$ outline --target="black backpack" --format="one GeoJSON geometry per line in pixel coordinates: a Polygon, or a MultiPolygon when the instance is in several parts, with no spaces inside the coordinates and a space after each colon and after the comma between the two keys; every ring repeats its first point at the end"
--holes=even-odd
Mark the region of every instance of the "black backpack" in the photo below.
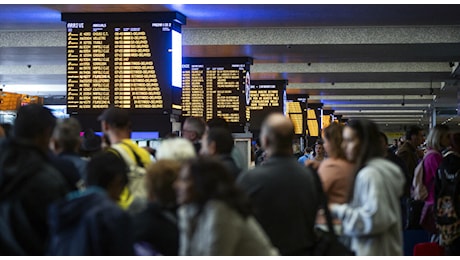
{"type": "Polygon", "coordinates": [[[452,241],[460,237],[460,193],[459,195],[460,189],[459,185],[460,181],[460,155],[453,152],[448,152],[444,157],[437,171],[435,182],[435,201],[436,209],[435,214],[436,226],[440,233],[441,237],[440,241],[442,245],[450,245],[452,241]]]}

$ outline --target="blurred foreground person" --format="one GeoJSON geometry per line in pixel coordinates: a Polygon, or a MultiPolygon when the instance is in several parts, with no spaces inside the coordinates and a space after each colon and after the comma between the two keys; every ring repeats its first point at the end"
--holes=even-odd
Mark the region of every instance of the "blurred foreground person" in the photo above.
{"type": "Polygon", "coordinates": [[[177,209],[176,196],[173,185],[176,180],[182,164],[178,161],[162,159],[153,163],[147,168],[146,179],[146,186],[148,198],[148,204],[146,209],[140,213],[134,216],[134,231],[135,241],[141,243],[148,243],[150,251],[146,253],[149,255],[177,256],[179,247],[179,233],[177,225],[177,216],[176,211],[177,209]]]}
{"type": "Polygon", "coordinates": [[[47,208],[53,202],[63,197],[69,190],[66,181],[58,170],[53,166],[48,154],[48,146],[56,121],[50,110],[38,104],[32,104],[19,108],[14,124],[12,138],[3,139],[0,143],[0,255],[44,255],[49,236],[47,220],[47,208]]]}
{"type": "Polygon", "coordinates": [[[210,158],[199,157],[186,163],[182,168],[175,185],[177,201],[181,206],[179,210],[180,246],[179,255],[229,256],[270,255],[277,255],[277,250],[272,247],[268,238],[251,213],[249,202],[242,192],[235,187],[232,176],[220,162],[210,158]]]}
{"type": "Polygon", "coordinates": [[[127,173],[128,169],[122,158],[114,150],[109,150],[94,156],[87,165],[87,175],[86,182],[87,186],[85,190],[69,193],[65,199],[54,204],[50,208],[49,220],[51,233],[50,247],[48,253],[50,255],[67,256],[96,255],[101,256],[134,255],[133,246],[132,226],[130,216],[118,206],[116,202],[128,181],[127,173]]]}
{"type": "Polygon", "coordinates": [[[351,201],[347,204],[331,204],[331,213],[342,221],[343,234],[351,238],[351,248],[359,256],[367,255],[368,256],[403,255],[402,224],[400,202],[400,197],[403,193],[404,183],[404,176],[401,169],[395,164],[383,158],[383,151],[380,144],[380,134],[376,124],[368,120],[352,120],[345,127],[343,131],[343,141],[342,145],[348,160],[356,164],[357,169],[351,201]]]}

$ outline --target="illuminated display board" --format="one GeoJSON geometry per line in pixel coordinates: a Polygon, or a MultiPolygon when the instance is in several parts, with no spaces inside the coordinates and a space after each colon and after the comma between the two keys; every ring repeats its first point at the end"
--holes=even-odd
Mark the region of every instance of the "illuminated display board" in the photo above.
{"type": "Polygon", "coordinates": [[[277,112],[284,113],[284,108],[286,96],[286,90],[287,80],[251,80],[249,96],[250,101],[249,106],[246,107],[246,117],[249,124],[249,130],[254,131],[259,131],[261,124],[267,115],[273,112],[277,112]]]}
{"type": "Polygon", "coordinates": [[[176,12],[154,13],[62,13],[62,20],[67,22],[67,111],[71,114],[99,113],[110,106],[131,109],[134,113],[167,114],[171,113],[173,108],[180,108],[182,56],[181,49],[181,25],[185,24],[185,17],[181,14],[176,12]]]}
{"type": "Polygon", "coordinates": [[[216,116],[224,118],[229,124],[233,132],[243,132],[246,124],[246,82],[249,82],[249,70],[252,63],[252,58],[246,57],[236,57],[232,58],[184,58],[182,68],[182,115],[185,117],[193,116],[200,117],[207,121],[216,116]]]}

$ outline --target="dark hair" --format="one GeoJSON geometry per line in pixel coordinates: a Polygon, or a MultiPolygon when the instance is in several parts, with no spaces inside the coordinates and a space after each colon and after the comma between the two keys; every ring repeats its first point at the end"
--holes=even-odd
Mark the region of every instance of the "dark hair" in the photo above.
{"type": "Polygon", "coordinates": [[[422,132],[422,128],[416,125],[410,125],[405,134],[405,138],[406,140],[410,140],[412,135],[417,135],[421,130],[422,132]]]}
{"type": "Polygon", "coordinates": [[[181,163],[177,161],[173,160],[165,159],[161,159],[149,165],[146,170],[145,185],[146,183],[147,192],[155,197],[157,201],[161,206],[170,208],[175,207],[176,203],[176,194],[173,188],[173,184],[176,179],[181,168],[181,163]]]}
{"type": "Polygon", "coordinates": [[[331,146],[332,154],[328,154],[328,156],[331,156],[336,157],[341,159],[345,159],[346,158],[345,153],[341,146],[343,138],[342,136],[343,126],[337,123],[333,122],[323,130],[323,133],[324,137],[330,142],[328,142],[331,146]]]}
{"type": "Polygon", "coordinates": [[[460,132],[455,132],[450,135],[450,141],[452,148],[455,152],[460,153],[460,132]]]}
{"type": "Polygon", "coordinates": [[[104,121],[109,125],[115,128],[120,129],[131,129],[131,123],[132,125],[130,114],[129,115],[128,109],[124,109],[116,107],[110,107],[106,109],[102,112],[102,113],[98,118],[99,121],[104,121]]]}
{"type": "Polygon", "coordinates": [[[215,145],[217,154],[230,154],[234,146],[234,140],[232,135],[229,130],[226,129],[221,127],[214,127],[209,129],[207,133],[207,138],[208,144],[215,141],[215,145]]]}
{"type": "Polygon", "coordinates": [[[368,161],[374,158],[379,157],[383,157],[383,151],[380,144],[380,132],[377,125],[373,122],[369,120],[363,119],[357,120],[352,120],[348,122],[347,126],[354,130],[356,133],[357,137],[360,141],[360,150],[357,156],[356,164],[358,169],[358,171],[366,165],[368,161]]]}
{"type": "Polygon", "coordinates": [[[109,184],[114,180],[115,176],[121,175],[123,183],[128,184],[128,178],[127,174],[129,170],[128,167],[124,161],[120,156],[116,150],[110,148],[106,151],[100,152],[90,159],[87,165],[86,184],[89,186],[98,186],[107,189],[109,184]]]}
{"type": "Polygon", "coordinates": [[[15,138],[30,140],[42,135],[46,134],[50,137],[54,128],[56,124],[56,119],[52,113],[51,110],[39,104],[28,104],[30,105],[23,106],[18,110],[16,119],[15,119],[13,127],[13,134],[15,138]]]}
{"type": "Polygon", "coordinates": [[[317,153],[316,155],[316,149],[315,149],[317,145],[322,145],[322,147],[324,143],[322,139],[318,139],[315,143],[312,148],[313,153],[313,157],[316,157],[317,153]]]}
{"type": "Polygon", "coordinates": [[[208,119],[207,126],[210,128],[217,127],[221,127],[227,129],[229,129],[229,125],[227,121],[224,118],[220,117],[214,117],[209,120],[208,119]]]}
{"type": "Polygon", "coordinates": [[[190,175],[193,180],[196,197],[197,202],[201,209],[203,208],[207,201],[214,199],[222,201],[235,210],[245,218],[251,214],[251,209],[249,201],[244,192],[238,189],[235,184],[233,176],[231,174],[221,162],[213,158],[200,156],[192,159],[185,163],[183,167],[188,167],[190,175]]]}

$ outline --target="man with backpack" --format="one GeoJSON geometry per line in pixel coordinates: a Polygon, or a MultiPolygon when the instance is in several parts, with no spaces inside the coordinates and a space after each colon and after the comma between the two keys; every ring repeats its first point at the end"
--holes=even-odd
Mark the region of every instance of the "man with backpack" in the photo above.
{"type": "Polygon", "coordinates": [[[110,142],[110,147],[117,151],[124,160],[130,169],[128,176],[129,179],[127,187],[122,193],[120,197],[119,204],[122,208],[129,210],[132,214],[141,211],[147,203],[147,195],[144,183],[145,169],[151,162],[150,154],[147,150],[140,147],[131,139],[131,121],[129,113],[126,109],[112,107],[105,110],[98,118],[101,122],[101,129],[110,142]]]}
{"type": "Polygon", "coordinates": [[[451,150],[445,154],[435,176],[435,204],[436,208],[435,213],[435,222],[440,235],[440,245],[444,246],[446,255],[460,255],[460,179],[460,131],[451,135],[451,150]]]}

